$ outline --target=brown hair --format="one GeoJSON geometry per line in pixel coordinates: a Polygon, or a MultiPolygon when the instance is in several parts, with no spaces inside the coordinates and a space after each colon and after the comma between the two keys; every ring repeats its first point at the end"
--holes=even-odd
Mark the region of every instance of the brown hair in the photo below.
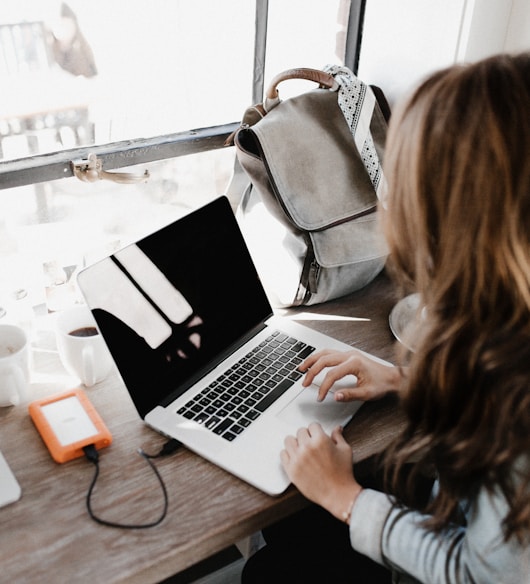
{"type": "Polygon", "coordinates": [[[514,480],[515,464],[530,454],[530,53],[516,56],[499,55],[471,65],[455,66],[431,75],[392,117],[385,162],[389,196],[383,219],[391,256],[391,267],[403,291],[419,291],[427,312],[414,353],[407,356],[410,366],[404,380],[403,404],[409,423],[386,458],[392,464],[394,485],[407,503],[408,487],[426,464],[434,464],[441,484],[438,496],[423,509],[431,515],[428,525],[435,530],[445,527],[455,515],[460,499],[476,497],[479,487],[500,488],[510,507],[503,524],[505,537],[530,535],[530,477],[528,459],[514,480]],[[412,475],[405,479],[405,463],[415,459],[412,475]]]}

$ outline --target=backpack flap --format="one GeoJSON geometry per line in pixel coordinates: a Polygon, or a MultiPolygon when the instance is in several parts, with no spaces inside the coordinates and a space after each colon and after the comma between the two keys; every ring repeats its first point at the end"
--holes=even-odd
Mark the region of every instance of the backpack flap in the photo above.
{"type": "Polygon", "coordinates": [[[328,90],[317,89],[280,103],[259,122],[247,130],[255,135],[257,153],[266,166],[275,194],[296,226],[305,230],[319,230],[351,219],[376,207],[377,197],[354,143],[337,101],[336,93],[328,90]]]}
{"type": "Polygon", "coordinates": [[[327,268],[386,255],[385,248],[378,233],[376,215],[377,197],[337,102],[336,93],[325,89],[317,89],[282,102],[252,127],[240,129],[236,137],[237,148],[247,155],[238,154],[241,164],[246,169],[269,211],[289,228],[310,233],[318,263],[327,268]]]}

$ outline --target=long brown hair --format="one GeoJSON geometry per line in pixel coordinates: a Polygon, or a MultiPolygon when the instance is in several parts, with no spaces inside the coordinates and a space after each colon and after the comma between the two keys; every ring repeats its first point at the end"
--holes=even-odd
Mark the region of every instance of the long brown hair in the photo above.
{"type": "Polygon", "coordinates": [[[409,421],[404,432],[388,453],[387,461],[393,465],[393,484],[406,502],[408,487],[427,464],[435,465],[440,484],[439,494],[423,509],[431,515],[428,525],[437,531],[448,525],[457,511],[459,500],[476,497],[479,488],[500,489],[510,506],[503,525],[505,538],[530,536],[530,305],[530,53],[516,56],[500,55],[467,66],[454,66],[434,74],[424,81],[392,118],[385,159],[389,195],[383,220],[391,257],[391,267],[403,291],[419,291],[427,314],[416,342],[416,351],[407,356],[409,368],[404,380],[403,405],[409,421]],[[405,480],[404,467],[414,459],[413,473],[405,480]]]}

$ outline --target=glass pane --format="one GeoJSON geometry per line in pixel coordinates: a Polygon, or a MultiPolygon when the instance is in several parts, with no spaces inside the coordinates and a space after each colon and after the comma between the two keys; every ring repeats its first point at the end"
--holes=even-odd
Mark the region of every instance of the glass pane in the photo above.
{"type": "Polygon", "coordinates": [[[2,107],[0,113],[0,158],[11,159],[95,143],[100,144],[140,137],[149,137],[240,120],[243,109],[251,102],[254,41],[255,2],[248,0],[129,0],[122,2],[71,0],[2,0],[0,11],[0,80],[2,87],[2,107]]]}
{"type": "MultiPolygon", "coordinates": [[[[0,118],[0,145],[5,160],[72,147],[154,136],[239,120],[252,99],[255,0],[130,0],[123,2],[68,0],[68,4],[55,0],[2,0],[0,11],[0,74],[3,90],[0,118]],[[65,52],[61,48],[65,42],[71,48],[65,52]]],[[[46,277],[68,280],[76,269],[175,219],[183,213],[225,192],[233,166],[234,148],[228,148],[118,171],[142,173],[148,167],[151,177],[147,183],[127,185],[101,181],[85,183],[73,178],[0,191],[0,306],[10,307],[15,290],[28,289],[31,305],[46,305],[46,277]]],[[[267,76],[293,66],[322,67],[329,62],[342,64],[349,0],[291,0],[270,0],[267,76]]]]}
{"type": "Polygon", "coordinates": [[[0,319],[3,323],[9,316],[16,291],[22,289],[28,291],[28,300],[32,306],[47,306],[46,290],[50,282],[55,283],[63,306],[52,305],[50,309],[54,310],[76,301],[75,271],[134,240],[171,222],[186,212],[211,200],[225,191],[231,175],[234,151],[230,148],[162,161],[119,171],[141,174],[148,168],[150,175],[149,181],[136,184],[119,184],[103,180],[92,183],[83,182],[75,178],[66,179],[1,191],[0,203],[0,307],[8,308],[8,316],[0,319]]]}
{"type": "MultiPolygon", "coordinates": [[[[304,67],[321,69],[328,64],[342,65],[344,61],[345,44],[350,4],[350,0],[314,0],[310,3],[305,0],[269,0],[269,15],[265,83],[266,87],[274,76],[286,69],[304,67]]],[[[289,81],[281,85],[281,97],[284,98],[313,87],[306,82],[289,81]]]]}

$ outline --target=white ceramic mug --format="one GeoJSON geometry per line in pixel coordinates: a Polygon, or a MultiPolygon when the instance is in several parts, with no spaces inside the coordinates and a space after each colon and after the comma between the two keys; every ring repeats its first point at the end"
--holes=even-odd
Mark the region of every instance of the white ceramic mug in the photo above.
{"type": "Polygon", "coordinates": [[[10,324],[0,324],[0,407],[17,405],[26,401],[29,396],[29,356],[28,339],[24,329],[16,325],[10,324]]]}
{"type": "Polygon", "coordinates": [[[56,313],[56,339],[59,356],[66,370],[71,374],[78,377],[85,386],[89,387],[103,380],[109,373],[113,365],[113,361],[104,341],[97,328],[96,323],[88,307],[81,305],[56,313]]]}

